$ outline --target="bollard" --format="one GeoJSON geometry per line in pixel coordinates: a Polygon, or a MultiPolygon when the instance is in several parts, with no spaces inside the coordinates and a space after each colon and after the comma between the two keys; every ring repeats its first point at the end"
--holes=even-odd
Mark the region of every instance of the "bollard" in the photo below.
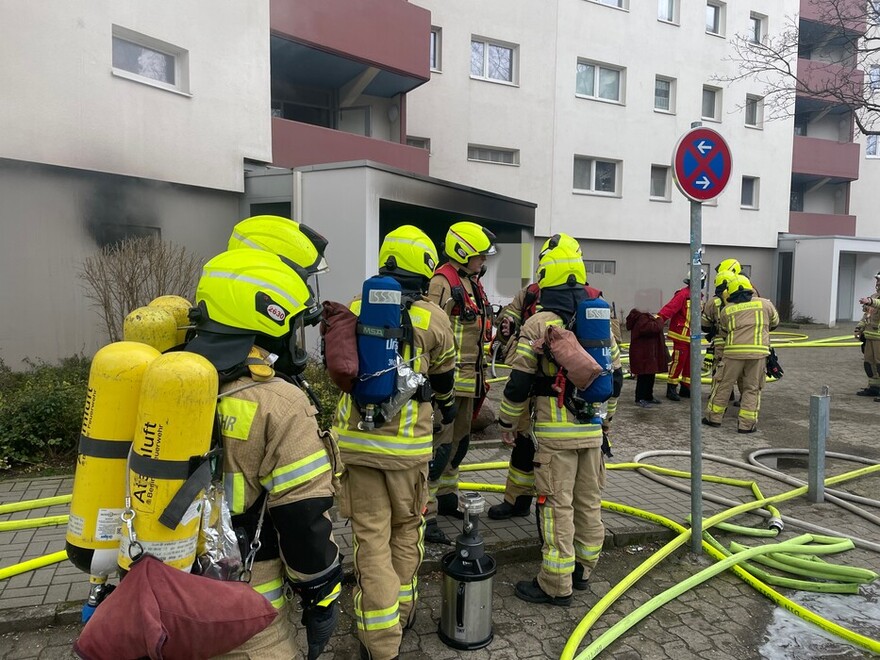
{"type": "Polygon", "coordinates": [[[829,387],[826,385],[821,387],[821,394],[810,396],[809,442],[808,492],[807,496],[809,501],[813,503],[824,503],[825,458],[826,442],[829,432],[829,414],[830,402],[829,387]]]}

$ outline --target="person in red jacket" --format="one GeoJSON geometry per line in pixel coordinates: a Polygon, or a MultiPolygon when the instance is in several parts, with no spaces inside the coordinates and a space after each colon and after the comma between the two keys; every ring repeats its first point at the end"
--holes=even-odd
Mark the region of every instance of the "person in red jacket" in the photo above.
{"type": "MultiPolygon", "coordinates": [[[[668,370],[667,390],[666,398],[675,401],[690,397],[690,340],[689,336],[690,322],[690,270],[683,281],[686,286],[677,290],[670,300],[661,309],[657,315],[665,322],[669,321],[668,337],[672,340],[673,346],[672,357],[668,370]]],[[[705,280],[705,273],[701,271],[701,290],[705,280]]]]}
{"type": "Polygon", "coordinates": [[[660,400],[656,399],[652,393],[656,374],[666,372],[669,360],[669,356],[664,339],[664,321],[654,314],[632,309],[626,319],[626,327],[631,333],[629,353],[631,374],[636,375],[635,403],[642,408],[652,407],[651,404],[661,404],[660,400]]]}

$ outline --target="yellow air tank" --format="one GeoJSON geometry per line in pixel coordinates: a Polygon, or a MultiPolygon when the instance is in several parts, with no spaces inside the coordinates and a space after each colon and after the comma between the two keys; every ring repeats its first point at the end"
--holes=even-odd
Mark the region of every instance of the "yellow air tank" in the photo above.
{"type": "Polygon", "coordinates": [[[126,341],[138,342],[152,346],[160,352],[164,352],[177,345],[178,325],[173,313],[166,308],[145,306],[134,310],[125,317],[123,325],[123,336],[126,341]]]}
{"type": "Polygon", "coordinates": [[[116,341],[98,350],[92,361],[83,418],[66,540],[66,549],[70,560],[77,568],[90,575],[93,585],[103,583],[111,573],[115,572],[119,543],[120,516],[124,506],[127,455],[132,442],[142,381],[148,365],[161,355],[157,350],[142,343],[116,341]]]}
{"type": "Polygon", "coordinates": [[[193,305],[188,300],[180,296],[174,295],[165,295],[156,298],[149,303],[147,307],[155,307],[164,309],[170,312],[174,318],[177,325],[176,345],[180,345],[185,342],[186,334],[190,323],[188,314],[193,305]]]}
{"type": "MultiPolygon", "coordinates": [[[[218,375],[212,364],[202,356],[183,351],[163,354],[151,364],[144,375],[130,459],[128,484],[130,508],[124,512],[118,562],[121,569],[127,570],[141,551],[155,556],[169,565],[188,572],[194,561],[200,521],[202,486],[196,486],[198,480],[187,482],[187,478],[198,463],[190,458],[204,456],[210,448],[218,388],[218,375]]],[[[207,469],[204,465],[199,473],[204,476],[207,469]]]]}

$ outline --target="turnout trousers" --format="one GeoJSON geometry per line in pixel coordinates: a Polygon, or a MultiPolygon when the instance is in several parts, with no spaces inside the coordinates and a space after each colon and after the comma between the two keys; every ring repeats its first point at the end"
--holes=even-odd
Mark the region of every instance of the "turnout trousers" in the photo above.
{"type": "Polygon", "coordinates": [[[427,519],[435,518],[437,514],[436,497],[451,493],[457,493],[459,474],[458,468],[465,457],[468,449],[475,399],[471,397],[457,397],[456,401],[459,408],[454,423],[443,426],[439,432],[434,435],[434,449],[428,482],[430,495],[426,515],[427,519]]]}
{"type": "Polygon", "coordinates": [[[668,369],[668,376],[667,381],[668,385],[676,386],[680,383],[686,387],[690,387],[690,344],[673,340],[673,346],[671,358],[668,369]]]}
{"type": "Polygon", "coordinates": [[[427,465],[418,465],[407,469],[387,470],[348,464],[342,476],[339,504],[340,514],[350,518],[352,526],[356,582],[353,597],[357,636],[370,653],[372,660],[389,660],[398,655],[403,630],[413,619],[418,596],[417,572],[424,555],[424,520],[422,515],[427,499],[427,465]]]}
{"type": "Polygon", "coordinates": [[[549,595],[555,597],[569,596],[572,592],[572,575],[576,561],[584,566],[584,578],[588,578],[597,562],[604,542],[605,532],[601,516],[601,490],[605,484],[605,466],[600,447],[564,450],[543,448],[539,446],[535,456],[535,486],[538,498],[538,523],[542,538],[542,565],[537,577],[540,587],[549,595]]]}
{"type": "Polygon", "coordinates": [[[868,378],[868,387],[880,388],[880,339],[865,338],[864,347],[864,366],[866,374],[868,378]]]}
{"type": "Polygon", "coordinates": [[[761,391],[765,382],[766,358],[733,359],[726,356],[718,366],[707,406],[706,417],[711,422],[720,423],[726,411],[734,385],[738,384],[741,394],[741,400],[738,418],[738,429],[747,431],[756,428],[761,398],[761,391]]]}
{"type": "Polygon", "coordinates": [[[512,450],[505,488],[504,500],[512,505],[516,503],[517,498],[521,496],[534,496],[535,489],[534,457],[536,452],[534,441],[530,434],[521,432],[516,435],[515,443],[512,450]]]}

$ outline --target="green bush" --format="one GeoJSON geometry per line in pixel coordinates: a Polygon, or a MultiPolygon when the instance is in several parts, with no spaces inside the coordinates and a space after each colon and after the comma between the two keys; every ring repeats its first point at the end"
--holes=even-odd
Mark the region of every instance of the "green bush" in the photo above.
{"type": "Polygon", "coordinates": [[[53,365],[40,361],[26,360],[27,370],[15,373],[0,359],[0,471],[19,464],[34,465],[74,453],[77,447],[89,374],[90,360],[82,356],[73,356],[53,365]]]}
{"type": "Polygon", "coordinates": [[[325,430],[329,430],[334,417],[337,403],[342,393],[330,378],[326,370],[318,359],[310,359],[303,374],[303,376],[320,402],[321,409],[318,416],[318,422],[320,427],[325,430]]]}

